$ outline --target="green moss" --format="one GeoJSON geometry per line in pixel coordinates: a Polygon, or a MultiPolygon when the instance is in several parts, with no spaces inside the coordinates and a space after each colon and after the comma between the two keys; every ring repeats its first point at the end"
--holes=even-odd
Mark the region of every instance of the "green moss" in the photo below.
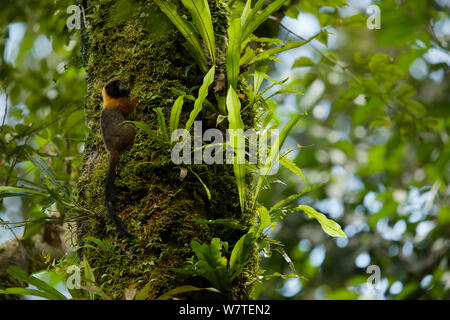
{"type": "MultiPolygon", "coordinates": [[[[151,280],[152,292],[157,296],[177,286],[185,284],[207,286],[206,280],[173,273],[170,268],[183,268],[187,259],[194,256],[189,244],[194,240],[209,243],[212,237],[218,237],[232,246],[244,233],[221,226],[196,223],[191,218],[215,219],[222,218],[233,218],[248,228],[256,222],[255,212],[248,211],[241,215],[238,195],[232,167],[228,165],[196,165],[191,168],[200,176],[211,192],[211,201],[207,198],[203,187],[196,177],[190,173],[180,181],[180,168],[171,162],[170,153],[162,148],[158,137],[139,131],[132,148],[122,154],[118,165],[116,181],[116,210],[130,231],[140,238],[134,242],[120,239],[103,206],[103,188],[108,162],[107,154],[100,139],[91,139],[86,148],[84,173],[78,184],[81,205],[90,210],[89,219],[80,222],[78,232],[80,243],[87,234],[111,243],[111,250],[99,254],[98,250],[86,248],[81,251],[95,270],[97,285],[104,285],[105,291],[115,299],[123,298],[124,288],[136,282],[139,289],[151,280]]],[[[92,28],[88,30],[89,42],[89,58],[87,67],[89,90],[86,100],[86,123],[99,138],[99,119],[101,108],[101,88],[114,75],[129,83],[132,89],[131,96],[140,98],[132,119],[146,122],[152,129],[158,129],[158,122],[153,108],[161,107],[168,120],[174,100],[178,97],[169,88],[175,88],[187,92],[202,81],[202,77],[189,55],[180,45],[184,40],[167,19],[151,1],[136,1],[132,9],[122,10],[122,2],[99,0],[90,2],[88,12],[92,17],[92,28]],[[191,69],[185,75],[188,65],[191,69]]],[[[209,1],[217,37],[218,57],[224,57],[224,43],[229,12],[223,1],[209,1]]],[[[227,293],[222,297],[249,298],[244,283],[250,279],[244,274],[235,281],[239,291],[227,293]]],[[[258,256],[254,253],[245,273],[253,277],[258,274],[258,256]]],[[[254,110],[248,107],[243,115],[246,126],[254,126],[254,110]]],[[[180,122],[184,124],[193,105],[189,100],[184,104],[180,122]]],[[[209,298],[210,294],[195,293],[194,298],[209,298]]],[[[209,99],[213,103],[215,99],[211,92],[209,99]]],[[[241,91],[246,91],[243,83],[241,91]]]]}

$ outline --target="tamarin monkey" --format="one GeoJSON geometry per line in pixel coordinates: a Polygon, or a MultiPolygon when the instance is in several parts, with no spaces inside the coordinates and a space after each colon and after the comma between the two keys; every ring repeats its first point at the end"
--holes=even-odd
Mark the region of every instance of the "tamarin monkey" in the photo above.
{"type": "Polygon", "coordinates": [[[131,123],[121,124],[126,120],[125,117],[133,111],[138,101],[136,98],[130,100],[128,97],[130,92],[127,86],[120,80],[113,80],[106,85],[102,90],[103,102],[103,108],[100,119],[101,133],[105,146],[109,153],[109,163],[105,185],[104,196],[104,204],[108,213],[120,234],[124,237],[132,239],[137,238],[133,234],[129,233],[123,222],[118,216],[114,209],[115,199],[114,183],[119,156],[122,151],[130,148],[134,144],[134,140],[136,133],[136,129],[131,123]]]}

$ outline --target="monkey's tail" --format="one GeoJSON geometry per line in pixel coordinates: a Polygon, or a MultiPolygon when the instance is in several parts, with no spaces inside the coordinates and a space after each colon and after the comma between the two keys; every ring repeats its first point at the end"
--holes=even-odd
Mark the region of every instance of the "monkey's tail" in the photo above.
{"type": "Polygon", "coordinates": [[[126,227],[123,222],[120,218],[115,211],[114,207],[115,201],[115,195],[114,184],[116,167],[118,162],[119,156],[119,152],[111,152],[109,158],[109,163],[105,185],[104,200],[104,204],[111,219],[114,223],[117,229],[122,236],[131,239],[137,238],[136,236],[128,232],[126,227]]]}

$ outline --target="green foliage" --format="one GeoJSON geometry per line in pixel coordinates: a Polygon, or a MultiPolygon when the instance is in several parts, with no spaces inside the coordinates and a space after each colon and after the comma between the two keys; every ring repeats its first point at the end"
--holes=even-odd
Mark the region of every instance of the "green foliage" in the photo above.
{"type": "Polygon", "coordinates": [[[178,16],[176,5],[168,1],[159,0],[155,0],[155,2],[182,34],[185,38],[191,50],[192,55],[196,60],[201,70],[205,72],[207,71],[207,59],[202,47],[200,40],[199,40],[197,31],[183,18],[179,14],[178,16]]]}
{"type": "Polygon", "coordinates": [[[314,208],[304,205],[300,205],[295,208],[295,210],[301,210],[305,212],[310,218],[315,218],[320,224],[324,232],[333,237],[342,237],[346,238],[345,234],[342,230],[339,224],[332,220],[327,218],[324,214],[317,212],[314,208]]]}
{"type": "MultiPolygon", "coordinates": [[[[245,269],[249,253],[256,249],[270,260],[264,260],[265,281],[257,287],[256,298],[282,298],[284,294],[272,289],[282,287],[287,277],[298,277],[303,289],[292,298],[354,299],[365,295],[362,289],[367,277],[364,270],[354,265],[355,255],[366,251],[370,256],[370,263],[379,265],[389,287],[398,280],[404,286],[400,293],[384,291],[384,299],[441,299],[449,296],[445,285],[447,262],[441,248],[447,244],[449,217],[448,193],[450,148],[448,141],[449,116],[447,63],[432,61],[430,51],[446,52],[448,35],[439,28],[448,15],[444,7],[419,0],[404,2],[390,0],[374,2],[381,7],[381,30],[368,30],[365,26],[367,15],[364,9],[352,17],[342,16],[345,0],[231,1],[232,20],[230,25],[216,26],[205,1],[184,1],[185,9],[166,0],[156,3],[185,39],[188,50],[203,74],[208,73],[210,82],[196,99],[182,87],[174,104],[171,98],[166,106],[172,106],[167,133],[160,93],[152,92],[147,98],[156,100],[157,114],[150,112],[161,130],[155,131],[144,121],[133,122],[137,128],[150,135],[158,134],[162,146],[167,147],[167,134],[178,128],[183,104],[189,100],[196,103],[189,119],[191,125],[204,108],[217,104],[220,114],[216,123],[230,122],[225,96],[217,94],[206,100],[215,72],[226,73],[227,83],[238,97],[233,106],[242,105],[239,115],[245,124],[244,111],[256,110],[260,129],[277,128],[278,123],[287,123],[286,110],[276,106],[289,104],[289,111],[298,115],[308,111],[309,117],[290,132],[290,142],[303,144],[290,160],[282,154],[279,161],[283,168],[276,177],[257,175],[271,166],[270,156],[266,165],[237,167],[236,183],[240,188],[240,203],[257,196],[254,207],[260,211],[260,225],[249,229],[236,218],[211,220],[192,219],[201,226],[223,228],[230,232],[247,232],[228,250],[224,241],[201,244],[198,273],[229,289],[236,273],[245,269]],[[282,34],[274,33],[278,18],[284,15],[296,19],[299,12],[313,14],[322,28],[316,37],[304,39],[285,29],[282,34]],[[297,47],[310,48],[313,58],[291,56],[295,70],[281,81],[270,79],[271,71],[277,68],[278,54],[297,47]],[[283,220],[286,214],[301,209],[320,223],[326,233],[312,235],[317,224],[294,214],[287,224],[283,220]],[[311,264],[310,254],[321,243],[327,249],[324,261],[319,267],[311,264]],[[380,229],[404,225],[406,230],[397,238],[388,240],[380,229]],[[228,48],[218,48],[223,39],[212,35],[213,27],[228,31],[228,48]],[[218,279],[209,263],[222,263],[226,261],[223,279],[218,279]],[[260,230],[267,221],[267,210],[274,230],[270,238],[260,230]],[[349,238],[348,244],[323,235],[342,235],[341,225],[349,238]],[[418,61],[425,70],[422,79],[414,76],[412,70],[418,61]],[[256,189],[251,193],[243,178],[257,177],[256,189]],[[319,85],[325,88],[315,102],[307,103],[319,85]],[[287,262],[292,273],[281,274],[281,266],[287,262]],[[425,224],[432,227],[425,237],[419,231],[425,224]],[[420,285],[425,276],[432,276],[429,286],[420,285]],[[345,213],[335,218],[331,213],[342,207],[345,213]],[[334,47],[328,46],[336,34],[338,42],[334,47]],[[328,102],[330,110],[325,117],[322,111],[328,102]],[[369,200],[372,196],[378,207],[372,208],[369,200]],[[276,239],[283,237],[283,247],[276,239]],[[412,200],[427,199],[424,203],[412,200]],[[299,277],[296,270],[307,278],[299,277]]],[[[85,72],[81,66],[79,35],[65,27],[67,15],[64,9],[71,1],[38,1],[34,11],[20,3],[6,5],[0,13],[1,40],[0,85],[0,113],[7,111],[6,121],[0,129],[0,210],[7,209],[9,197],[21,197],[20,211],[25,215],[20,222],[1,221],[4,226],[24,226],[27,240],[40,231],[45,222],[51,219],[47,214],[53,206],[69,220],[68,209],[88,210],[77,203],[75,183],[82,168],[83,145],[87,140],[93,150],[100,150],[101,140],[95,129],[97,116],[90,115],[89,129],[85,129],[85,72]],[[13,21],[26,21],[26,29],[15,59],[7,60],[8,25],[13,21]],[[52,54],[41,59],[35,55],[35,41],[43,35],[52,40],[52,54]],[[78,39],[72,49],[63,49],[70,39],[78,39]]],[[[87,237],[84,248],[104,257],[121,254],[111,242],[87,237]]],[[[57,297],[42,286],[37,289],[9,288],[1,293],[38,295],[50,299],[57,297]]],[[[113,7],[110,15],[116,24],[131,12],[122,2],[113,7]]],[[[200,191],[213,201],[215,190],[199,171],[200,191]]],[[[93,286],[76,297],[106,298],[100,289],[93,286]]],[[[193,286],[170,289],[163,298],[180,295],[193,286]]],[[[135,298],[150,299],[150,285],[146,285],[135,298]]],[[[88,97],[98,111],[100,97],[88,97]]],[[[91,266],[85,266],[86,277],[93,279],[91,266]]],[[[155,29],[160,28],[160,15],[156,23],[149,21],[155,29]]],[[[185,76],[190,77],[194,69],[186,67],[185,76]]]]}
{"type": "Polygon", "coordinates": [[[18,267],[14,266],[9,266],[7,271],[11,276],[20,281],[36,287],[38,289],[13,288],[9,288],[4,290],[0,290],[0,294],[10,294],[29,295],[41,297],[51,300],[68,300],[65,296],[51,286],[39,279],[33,276],[29,276],[24,270],[18,267]]]}
{"type": "Polygon", "coordinates": [[[230,87],[227,96],[227,103],[229,131],[231,145],[229,146],[235,151],[235,155],[233,158],[233,164],[234,172],[238,189],[241,211],[244,212],[246,205],[246,187],[245,174],[246,176],[245,167],[245,149],[243,133],[244,125],[241,115],[241,105],[236,93],[232,87],[230,87]]]}
{"type": "Polygon", "coordinates": [[[214,32],[208,2],[207,0],[182,0],[183,5],[188,9],[192,17],[193,22],[204,41],[205,42],[213,64],[215,64],[215,43],[214,32]]]}
{"type": "Polygon", "coordinates": [[[179,96],[176,100],[171,110],[171,112],[169,122],[169,134],[171,134],[177,129],[178,129],[179,124],[179,120],[182,109],[182,108],[184,101],[184,96],[179,96]]]}
{"type": "Polygon", "coordinates": [[[194,108],[193,109],[190,113],[189,118],[186,124],[185,129],[189,132],[197,116],[203,108],[203,104],[208,94],[208,90],[210,85],[212,84],[214,80],[215,66],[213,66],[204,77],[203,82],[199,90],[199,92],[194,104],[194,108]]]}

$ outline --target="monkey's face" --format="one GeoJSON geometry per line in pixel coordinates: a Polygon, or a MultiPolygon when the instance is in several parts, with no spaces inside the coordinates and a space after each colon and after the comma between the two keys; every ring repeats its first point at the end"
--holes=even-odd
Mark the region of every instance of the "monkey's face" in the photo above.
{"type": "Polygon", "coordinates": [[[104,88],[104,89],[108,95],[115,98],[120,97],[128,97],[130,93],[130,91],[126,85],[119,79],[118,80],[114,80],[108,83],[104,88]]]}

